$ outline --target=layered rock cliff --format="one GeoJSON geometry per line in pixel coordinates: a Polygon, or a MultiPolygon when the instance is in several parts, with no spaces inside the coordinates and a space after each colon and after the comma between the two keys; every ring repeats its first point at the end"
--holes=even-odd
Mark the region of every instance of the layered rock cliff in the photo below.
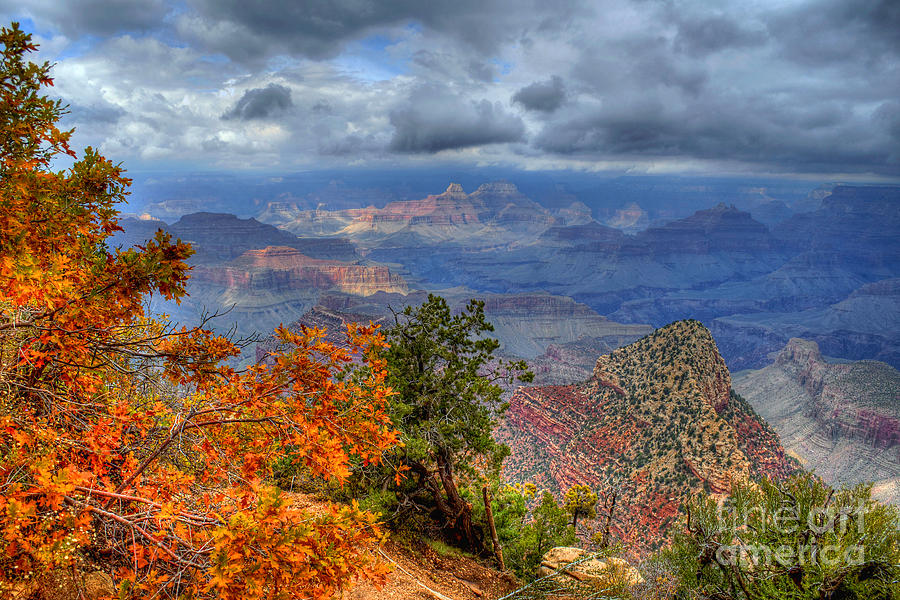
{"type": "Polygon", "coordinates": [[[834,364],[824,361],[816,342],[793,338],[777,356],[773,364],[761,370],[741,373],[735,380],[735,386],[772,425],[778,432],[788,450],[797,455],[805,467],[813,469],[830,483],[848,485],[869,481],[875,482],[874,495],[884,501],[900,502],[900,372],[886,364],[875,361],[863,361],[834,364]]]}
{"type": "Polygon", "coordinates": [[[440,243],[492,245],[500,241],[512,241],[516,235],[527,233],[536,235],[556,221],[550,212],[520,193],[513,184],[506,182],[495,182],[482,185],[473,193],[467,194],[461,185],[452,182],[443,193],[416,200],[393,201],[381,208],[371,207],[333,211],[292,211],[282,204],[269,208],[260,216],[299,235],[339,235],[352,237],[356,243],[369,250],[380,249],[385,256],[409,248],[440,243]]]}
{"type": "MultiPolygon", "coordinates": [[[[585,305],[576,302],[569,298],[544,294],[483,295],[486,316],[494,327],[494,334],[502,343],[501,350],[505,353],[525,358],[530,360],[544,353],[549,346],[555,344],[567,344],[580,341],[595,347],[603,345],[606,352],[633,341],[653,330],[650,326],[642,324],[621,324],[603,317],[585,305]]],[[[578,379],[570,379],[566,382],[572,382],[578,379]]]]}
{"type": "MultiPolygon", "coordinates": [[[[770,362],[769,355],[779,351],[792,337],[814,340],[825,354],[852,360],[873,359],[887,363],[896,368],[900,366],[900,278],[893,278],[862,285],[841,300],[830,305],[793,312],[761,312],[717,318],[709,325],[716,335],[724,340],[727,352],[735,368],[760,368],[770,362]]],[[[821,272],[820,280],[828,280],[827,275],[821,272]]],[[[810,272],[810,279],[816,278],[814,272],[810,272]]]]}
{"type": "Polygon", "coordinates": [[[249,250],[231,263],[219,266],[196,266],[192,274],[192,281],[197,284],[215,284],[238,293],[258,289],[278,294],[298,290],[335,290],[363,296],[367,296],[379,292],[406,293],[408,289],[403,279],[393,274],[387,266],[358,264],[309,258],[293,247],[268,247],[263,249],[249,250]]]}
{"type": "MultiPolygon", "coordinates": [[[[584,380],[588,375],[597,355],[628,344],[653,330],[646,324],[621,324],[602,317],[590,308],[571,299],[543,293],[502,295],[492,294],[480,294],[464,289],[441,290],[454,312],[461,310],[471,298],[484,300],[486,320],[495,328],[490,335],[500,341],[500,352],[503,356],[527,359],[534,366],[538,382],[569,383],[584,380]],[[552,360],[547,353],[551,347],[555,353],[562,352],[568,357],[568,361],[552,360]]],[[[318,302],[323,308],[336,314],[351,314],[377,320],[392,316],[389,307],[397,310],[421,304],[427,297],[427,292],[413,291],[405,295],[380,292],[368,297],[332,292],[320,295],[318,302]]]]}
{"type": "Polygon", "coordinates": [[[506,476],[515,481],[530,481],[559,493],[576,483],[588,484],[605,496],[619,494],[614,535],[640,547],[646,547],[649,540],[663,540],[685,497],[702,489],[717,493],[727,493],[733,480],[765,476],[780,478],[795,469],[775,434],[731,388],[731,377],[710,333],[698,322],[682,320],[599,358],[590,379],[578,385],[520,388],[512,397],[506,423],[497,437],[511,446],[512,454],[504,465],[506,476]]]}
{"type": "Polygon", "coordinates": [[[178,322],[195,325],[203,315],[215,313],[221,314],[208,325],[222,331],[232,330],[239,336],[267,334],[280,324],[292,322],[315,304],[320,294],[335,291],[366,296],[381,292],[404,294],[408,291],[406,281],[387,266],[361,261],[353,245],[343,238],[299,238],[291,233],[252,219],[242,219],[230,214],[196,213],[185,216],[171,225],[159,221],[127,220],[123,222],[124,230],[115,236],[113,243],[129,246],[143,243],[161,228],[192,245],[196,253],[189,259],[192,268],[187,297],[179,304],[162,302],[157,298],[152,299],[151,310],[165,313],[178,322]]]}
{"type": "Polygon", "coordinates": [[[358,257],[353,246],[345,239],[337,238],[333,239],[299,238],[291,233],[253,219],[241,219],[231,214],[201,212],[186,215],[166,228],[174,236],[192,244],[196,252],[192,260],[194,264],[207,264],[225,262],[236,259],[249,250],[277,246],[290,247],[315,258],[355,261],[358,257]]]}

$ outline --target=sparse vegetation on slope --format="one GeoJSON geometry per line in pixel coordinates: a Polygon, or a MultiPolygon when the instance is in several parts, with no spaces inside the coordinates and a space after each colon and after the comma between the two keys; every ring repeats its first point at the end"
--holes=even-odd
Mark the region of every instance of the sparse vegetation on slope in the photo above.
{"type": "Polygon", "coordinates": [[[511,446],[513,455],[505,464],[505,472],[513,481],[530,481],[561,493],[576,483],[587,483],[604,499],[617,495],[618,503],[610,534],[637,547],[652,547],[662,543],[678,515],[682,500],[702,490],[726,494],[735,480],[753,479],[765,475],[781,479],[795,468],[772,431],[731,388],[729,374],[709,332],[697,321],[681,321],[660,329],[634,343],[599,358],[592,379],[580,385],[521,389],[513,396],[507,424],[500,430],[500,439],[511,446]]]}

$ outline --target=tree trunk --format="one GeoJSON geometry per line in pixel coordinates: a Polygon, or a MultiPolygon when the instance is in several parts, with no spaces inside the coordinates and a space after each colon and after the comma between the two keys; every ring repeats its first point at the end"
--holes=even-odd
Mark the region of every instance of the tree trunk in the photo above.
{"type": "Polygon", "coordinates": [[[413,471],[419,475],[420,479],[420,486],[425,488],[431,493],[437,509],[446,520],[447,516],[452,514],[452,510],[444,500],[440,486],[436,480],[434,474],[429,471],[422,463],[415,461],[409,461],[409,465],[413,471]]]}
{"type": "Polygon", "coordinates": [[[455,538],[455,542],[467,549],[480,553],[485,550],[484,546],[472,523],[472,507],[460,495],[453,476],[453,470],[446,450],[436,454],[437,468],[437,476],[441,478],[439,484],[434,473],[421,463],[417,461],[406,461],[412,471],[419,475],[420,486],[426,489],[431,494],[440,517],[442,527],[450,530],[455,538]]]}
{"type": "Polygon", "coordinates": [[[460,495],[453,474],[453,469],[448,451],[444,448],[439,448],[436,454],[437,470],[446,494],[446,504],[449,509],[449,514],[445,513],[447,525],[456,531],[461,541],[471,550],[483,553],[484,549],[482,541],[476,534],[472,522],[472,507],[460,495]]]}
{"type": "Polygon", "coordinates": [[[612,517],[615,510],[618,491],[617,489],[612,492],[611,499],[604,500],[605,507],[607,511],[605,526],[602,535],[601,548],[606,549],[609,545],[609,540],[612,517]]]}
{"type": "Polygon", "coordinates": [[[497,533],[493,516],[492,508],[487,484],[482,489],[486,515],[491,535],[494,553],[500,567],[501,571],[505,571],[506,569],[501,546],[497,533]]]}

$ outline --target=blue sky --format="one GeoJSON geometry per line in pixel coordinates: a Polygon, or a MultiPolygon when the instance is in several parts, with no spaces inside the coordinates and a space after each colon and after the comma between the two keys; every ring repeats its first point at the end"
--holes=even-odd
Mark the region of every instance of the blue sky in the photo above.
{"type": "Polygon", "coordinates": [[[430,165],[497,166],[531,170],[557,169],[666,173],[810,176],[823,179],[898,180],[900,169],[900,3],[889,0],[740,1],[736,0],[568,0],[552,3],[535,0],[458,0],[452,3],[403,0],[307,0],[297,3],[230,0],[68,0],[0,0],[0,18],[20,21],[42,46],[38,58],[55,62],[56,93],[72,106],[67,124],[77,127],[76,144],[98,146],[105,154],[133,169],[294,172],[299,170],[426,167],[430,165]]]}

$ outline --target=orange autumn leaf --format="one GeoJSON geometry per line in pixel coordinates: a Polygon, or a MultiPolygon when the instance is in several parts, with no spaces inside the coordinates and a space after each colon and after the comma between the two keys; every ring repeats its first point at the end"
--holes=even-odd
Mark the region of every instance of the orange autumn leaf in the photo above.
{"type": "Polygon", "coordinates": [[[69,145],[71,133],[56,127],[64,106],[40,93],[51,82],[48,66],[26,62],[25,55],[36,48],[15,24],[0,31],[0,368],[0,479],[6,483],[0,502],[0,589],[10,589],[26,571],[37,577],[73,563],[79,553],[103,557],[115,570],[121,598],[330,598],[360,576],[378,580],[385,571],[373,557],[382,537],[373,517],[354,506],[315,514],[287,506],[279,491],[265,485],[275,459],[290,451],[322,477],[347,478],[352,461],[376,462],[398,439],[385,412],[388,395],[383,365],[373,357],[384,342],[374,327],[351,327],[346,350],[325,342],[321,332],[280,332],[286,348],[267,365],[256,365],[238,373],[224,362],[239,352],[235,345],[204,326],[177,329],[144,313],[148,293],[178,302],[186,293],[191,247],[161,231],[141,247],[114,250],[108,244],[130,184],[121,167],[88,148],[79,159],[69,145]],[[364,380],[339,381],[337,376],[357,354],[370,373],[364,380]],[[67,171],[53,172],[53,159],[66,155],[77,159],[67,171]]]}

